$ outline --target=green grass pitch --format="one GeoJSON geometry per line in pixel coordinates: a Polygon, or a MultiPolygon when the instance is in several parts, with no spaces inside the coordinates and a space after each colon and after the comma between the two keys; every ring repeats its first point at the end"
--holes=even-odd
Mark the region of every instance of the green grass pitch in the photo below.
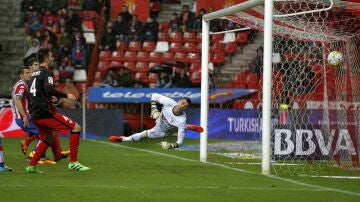
{"type": "MultiPolygon", "coordinates": [[[[289,177],[265,176],[260,174],[260,169],[244,169],[240,166],[234,167],[228,165],[213,163],[199,163],[199,151],[162,150],[159,143],[165,139],[144,140],[139,142],[112,143],[104,139],[91,139],[81,140],[79,152],[79,161],[85,165],[91,167],[90,172],[75,172],[67,169],[68,159],[63,159],[55,165],[38,165],[38,169],[45,172],[41,174],[26,174],[25,169],[27,162],[20,150],[19,139],[2,139],[6,164],[13,168],[13,172],[0,172],[0,201],[5,202],[24,201],[28,202],[37,201],[137,201],[258,201],[354,201],[360,201],[360,179],[336,179],[305,177],[289,177]]],[[[61,138],[61,143],[64,149],[68,148],[68,138],[61,138]]],[[[191,140],[187,139],[184,144],[198,144],[198,140],[191,140]]],[[[169,137],[164,140],[175,141],[174,137],[169,137]]],[[[48,156],[52,159],[52,155],[49,149],[48,156]]]]}

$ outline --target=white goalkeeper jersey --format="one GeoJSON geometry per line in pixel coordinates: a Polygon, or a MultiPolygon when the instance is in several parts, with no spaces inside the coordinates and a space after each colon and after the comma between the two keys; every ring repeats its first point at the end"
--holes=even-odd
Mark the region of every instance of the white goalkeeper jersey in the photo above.
{"type": "Polygon", "coordinates": [[[184,112],[180,115],[174,115],[173,110],[174,106],[178,103],[176,101],[172,99],[162,95],[154,93],[153,95],[152,93],[151,101],[154,101],[163,105],[163,106],[160,117],[156,120],[156,125],[158,125],[158,129],[161,131],[155,131],[157,132],[166,134],[164,135],[169,135],[177,131],[177,144],[180,145],[182,144],[185,136],[186,122],[186,113],[184,112]]]}

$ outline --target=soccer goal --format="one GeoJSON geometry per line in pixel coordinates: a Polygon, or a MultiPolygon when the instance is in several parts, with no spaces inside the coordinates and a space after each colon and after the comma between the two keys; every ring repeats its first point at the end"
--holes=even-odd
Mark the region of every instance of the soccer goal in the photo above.
{"type": "Polygon", "coordinates": [[[257,92],[220,104],[210,104],[207,96],[202,96],[201,107],[201,124],[204,129],[200,142],[200,162],[219,162],[251,169],[260,168],[263,174],[334,176],[360,176],[359,152],[360,148],[360,55],[359,51],[360,43],[359,23],[360,3],[335,0],[295,0],[291,1],[277,0],[250,0],[243,3],[207,14],[203,17],[202,44],[202,95],[208,95],[209,88],[226,88],[230,93],[234,89],[255,89],[257,92]],[[326,57],[333,51],[338,51],[343,55],[342,63],[337,66],[330,66],[326,57]],[[263,52],[263,65],[259,68],[254,68],[252,61],[261,45],[263,52]],[[235,50],[231,51],[224,50],[225,59],[219,61],[215,55],[222,51],[218,44],[226,46],[236,43],[235,50]],[[208,67],[211,63],[215,70],[209,74],[208,67]]]}

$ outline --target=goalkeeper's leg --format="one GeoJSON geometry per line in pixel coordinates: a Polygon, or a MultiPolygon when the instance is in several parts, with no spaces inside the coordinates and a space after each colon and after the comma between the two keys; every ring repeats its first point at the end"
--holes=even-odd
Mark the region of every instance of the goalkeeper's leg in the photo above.
{"type": "Polygon", "coordinates": [[[123,138],[122,141],[138,141],[142,139],[147,137],[147,133],[148,131],[146,130],[139,133],[136,133],[128,137],[123,138]]]}

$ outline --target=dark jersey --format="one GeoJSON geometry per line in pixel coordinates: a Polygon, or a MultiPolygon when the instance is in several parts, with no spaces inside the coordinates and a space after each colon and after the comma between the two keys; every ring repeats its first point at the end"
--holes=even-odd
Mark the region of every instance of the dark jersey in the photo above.
{"type": "Polygon", "coordinates": [[[54,89],[53,73],[49,70],[44,67],[40,67],[38,70],[32,73],[32,76],[28,84],[28,91],[27,95],[29,100],[29,106],[30,104],[29,111],[32,119],[39,119],[52,117],[53,111],[51,100],[53,96],[66,98],[68,95],[58,91],[54,89]]]}

